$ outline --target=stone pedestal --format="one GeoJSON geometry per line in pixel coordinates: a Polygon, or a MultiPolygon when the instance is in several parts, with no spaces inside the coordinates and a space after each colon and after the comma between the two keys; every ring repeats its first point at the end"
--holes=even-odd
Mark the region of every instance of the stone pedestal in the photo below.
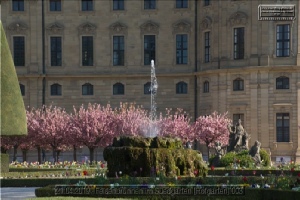
{"type": "Polygon", "coordinates": [[[170,177],[182,175],[189,176],[206,176],[208,171],[206,164],[203,162],[202,155],[199,151],[183,148],[182,142],[178,139],[170,138],[161,138],[157,137],[153,138],[133,137],[123,137],[119,138],[115,138],[112,146],[106,147],[103,153],[104,158],[107,162],[108,168],[108,176],[111,177],[123,175],[148,177],[151,176],[157,176],[158,174],[170,177]]]}

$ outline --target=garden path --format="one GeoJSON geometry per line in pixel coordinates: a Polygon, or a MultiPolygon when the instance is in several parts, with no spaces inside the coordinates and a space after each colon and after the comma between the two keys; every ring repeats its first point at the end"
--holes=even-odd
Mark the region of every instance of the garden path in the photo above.
{"type": "Polygon", "coordinates": [[[2,187],[1,190],[1,200],[24,200],[30,198],[34,198],[35,196],[35,191],[36,187],[2,187]]]}

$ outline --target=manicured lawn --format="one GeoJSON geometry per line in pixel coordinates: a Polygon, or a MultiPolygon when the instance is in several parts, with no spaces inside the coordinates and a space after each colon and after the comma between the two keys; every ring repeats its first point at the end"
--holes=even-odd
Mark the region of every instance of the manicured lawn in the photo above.
{"type": "MultiPolygon", "coordinates": [[[[92,200],[90,199],[97,200],[112,200],[112,198],[95,198],[79,197],[39,197],[35,198],[29,198],[25,200],[92,200]]],[[[127,200],[129,199],[121,198],[114,198],[114,200],[127,200]]]]}

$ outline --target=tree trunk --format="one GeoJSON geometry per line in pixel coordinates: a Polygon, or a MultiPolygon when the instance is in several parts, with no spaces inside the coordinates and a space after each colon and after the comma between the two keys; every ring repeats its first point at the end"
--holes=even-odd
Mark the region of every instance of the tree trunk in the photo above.
{"type": "Polygon", "coordinates": [[[89,148],[90,154],[90,162],[91,164],[94,160],[94,152],[95,148],[89,148]]]}
{"type": "Polygon", "coordinates": [[[209,164],[210,153],[208,144],[206,144],[207,150],[208,162],[209,164]]]}
{"type": "Polygon", "coordinates": [[[14,146],[13,157],[13,161],[16,161],[17,150],[18,146],[16,145],[14,146]]]}
{"type": "Polygon", "coordinates": [[[55,148],[53,148],[52,156],[53,158],[53,162],[56,163],[57,161],[57,156],[55,148]]]}
{"type": "Polygon", "coordinates": [[[75,145],[73,145],[73,160],[76,161],[77,161],[77,149],[75,145]]]}
{"type": "Polygon", "coordinates": [[[41,154],[41,147],[39,146],[37,147],[38,155],[38,161],[40,165],[42,163],[41,154]]]}
{"type": "Polygon", "coordinates": [[[25,149],[26,150],[22,150],[23,162],[27,161],[27,150],[25,149]]]}
{"type": "Polygon", "coordinates": [[[61,151],[59,150],[57,150],[56,153],[56,162],[59,162],[59,156],[61,151]]]}
{"type": "Polygon", "coordinates": [[[1,148],[1,153],[5,154],[6,152],[7,154],[7,149],[6,149],[2,147],[1,148]]]}

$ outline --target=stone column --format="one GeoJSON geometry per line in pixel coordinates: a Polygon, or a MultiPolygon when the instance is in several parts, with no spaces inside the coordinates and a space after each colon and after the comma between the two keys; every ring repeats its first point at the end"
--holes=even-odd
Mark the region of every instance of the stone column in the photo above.
{"type": "Polygon", "coordinates": [[[300,4],[298,0],[297,5],[298,3],[298,9],[295,9],[298,11],[298,15],[297,19],[298,23],[297,26],[298,32],[297,41],[298,39],[297,44],[298,42],[297,46],[298,48],[297,51],[297,66],[300,66],[300,30],[299,32],[300,28],[300,14],[299,9],[300,11],[300,4]]]}
{"type": "Polygon", "coordinates": [[[261,96],[260,104],[261,109],[260,114],[261,112],[261,121],[259,122],[260,124],[261,129],[260,136],[261,134],[260,140],[262,141],[260,141],[263,147],[266,148],[270,147],[270,143],[273,142],[274,137],[270,137],[269,132],[269,102],[268,89],[269,85],[266,83],[264,84],[260,84],[261,96]]]}
{"type": "MultiPolygon", "coordinates": [[[[300,82],[298,82],[297,85],[297,114],[298,112],[297,119],[298,117],[297,122],[297,126],[299,126],[300,124],[300,82]]],[[[297,130],[298,134],[296,135],[298,135],[297,140],[297,144],[296,157],[295,162],[300,163],[300,128],[298,127],[297,130]]]]}
{"type": "MultiPolygon", "coordinates": [[[[259,140],[260,142],[261,138],[259,137],[260,133],[258,133],[258,109],[257,111],[258,105],[257,100],[258,98],[257,83],[254,83],[250,85],[250,129],[249,131],[245,130],[250,134],[251,134],[251,140],[250,138],[249,149],[254,143],[254,141],[259,140]]],[[[263,144],[262,142],[262,147],[263,147],[267,144],[263,144]]]]}

